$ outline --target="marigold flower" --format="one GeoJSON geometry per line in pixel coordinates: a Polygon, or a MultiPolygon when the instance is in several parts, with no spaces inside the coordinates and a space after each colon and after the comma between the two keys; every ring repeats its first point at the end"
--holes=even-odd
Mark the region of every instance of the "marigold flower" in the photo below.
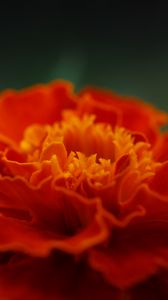
{"type": "Polygon", "coordinates": [[[161,133],[159,128],[167,122],[168,115],[147,104],[135,99],[116,95],[110,92],[88,87],[76,95],[70,82],[57,81],[47,85],[40,85],[20,91],[8,90],[0,94],[0,299],[19,300],[27,300],[112,299],[116,300],[131,299],[168,299],[168,263],[168,132],[161,133]]]}

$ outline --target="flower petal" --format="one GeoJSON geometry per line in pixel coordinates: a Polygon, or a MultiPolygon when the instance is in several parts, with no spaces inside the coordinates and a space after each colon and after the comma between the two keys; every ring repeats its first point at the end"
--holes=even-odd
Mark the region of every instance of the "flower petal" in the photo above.
{"type": "Polygon", "coordinates": [[[158,193],[158,195],[167,197],[167,201],[168,199],[168,176],[167,178],[168,170],[168,161],[166,162],[165,162],[159,167],[158,168],[155,175],[151,180],[149,186],[152,190],[158,193]]]}
{"type": "Polygon", "coordinates": [[[6,91],[0,95],[0,132],[13,140],[18,141],[22,138],[24,129],[29,125],[35,123],[43,124],[48,123],[50,124],[57,120],[61,118],[61,114],[63,109],[67,108],[71,108],[75,107],[75,96],[73,95],[72,86],[70,83],[62,81],[57,81],[49,85],[39,85],[34,87],[30,89],[26,89],[18,92],[13,90],[6,91]]]}
{"type": "Polygon", "coordinates": [[[168,134],[167,132],[164,134],[162,134],[158,143],[154,149],[154,155],[156,160],[162,162],[164,162],[168,160],[168,134]]]}
{"type": "Polygon", "coordinates": [[[89,268],[83,260],[79,258],[74,259],[73,257],[57,252],[46,258],[32,258],[26,257],[20,258],[20,263],[18,254],[6,267],[0,266],[0,299],[21,300],[47,300],[86,300],[86,299],[90,300],[97,299],[97,300],[108,299],[120,300],[120,291],[117,291],[105,282],[101,276],[89,268]],[[19,261],[15,263],[14,259],[19,261]]]}
{"type": "MultiPolygon", "coordinates": [[[[143,185],[132,199],[122,204],[126,216],[128,217],[131,211],[133,213],[138,205],[144,206],[145,213],[133,218],[121,228],[117,227],[113,230],[110,243],[107,248],[102,247],[98,247],[89,251],[89,261],[92,267],[103,274],[110,283],[119,288],[129,288],[138,283],[142,282],[153,275],[157,273],[159,269],[163,269],[168,270],[168,223],[167,219],[168,215],[168,200],[160,198],[157,194],[152,191],[145,185],[143,185]]],[[[112,224],[114,225],[113,219],[112,224]]]]}
{"type": "Polygon", "coordinates": [[[154,262],[155,262],[154,257],[148,252],[139,251],[134,249],[126,249],[123,245],[123,253],[118,253],[113,251],[99,251],[93,250],[89,252],[89,261],[91,266],[96,270],[102,273],[108,281],[110,283],[115,287],[123,289],[130,288],[131,286],[143,281],[156,272],[157,269],[154,262]]]}
{"type": "Polygon", "coordinates": [[[32,255],[43,256],[47,255],[53,248],[72,253],[80,253],[96,244],[102,243],[108,236],[108,230],[103,218],[103,211],[99,199],[94,199],[90,201],[71,191],[61,188],[55,188],[49,191],[48,187],[50,183],[46,182],[36,188],[32,188],[21,179],[13,179],[5,178],[0,181],[0,188],[1,192],[0,199],[0,250],[20,250],[32,255]],[[23,214],[28,213],[31,217],[30,221],[20,219],[17,215],[23,214]]]}
{"type": "Polygon", "coordinates": [[[97,120],[100,121],[107,122],[113,125],[123,126],[129,129],[145,133],[151,143],[155,143],[158,136],[158,127],[168,122],[168,118],[167,114],[155,109],[153,106],[142,102],[142,101],[128,97],[119,96],[109,91],[93,88],[89,87],[80,92],[81,99],[79,103],[79,111],[82,111],[82,114],[87,113],[92,113],[94,112],[97,117],[97,120]],[[116,118],[113,116],[116,115],[116,118]]]}

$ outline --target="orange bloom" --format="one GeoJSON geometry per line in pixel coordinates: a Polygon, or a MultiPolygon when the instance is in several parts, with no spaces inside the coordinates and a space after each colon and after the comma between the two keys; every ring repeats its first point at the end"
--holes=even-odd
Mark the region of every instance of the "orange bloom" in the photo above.
{"type": "Polygon", "coordinates": [[[70,83],[58,81],[47,85],[41,85],[21,91],[6,91],[0,95],[0,299],[19,300],[43,300],[112,299],[116,300],[161,299],[168,299],[168,176],[168,133],[160,133],[160,126],[166,124],[168,115],[141,101],[116,95],[110,92],[88,88],[75,95],[70,83]]]}

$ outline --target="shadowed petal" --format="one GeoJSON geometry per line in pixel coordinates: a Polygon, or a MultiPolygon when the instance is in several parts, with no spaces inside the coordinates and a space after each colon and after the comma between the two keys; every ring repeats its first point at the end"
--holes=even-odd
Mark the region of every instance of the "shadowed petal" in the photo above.
{"type": "Polygon", "coordinates": [[[64,251],[72,253],[79,253],[92,246],[100,243],[107,239],[108,235],[108,230],[103,218],[103,211],[99,199],[90,201],[75,193],[62,188],[55,188],[49,191],[50,182],[43,183],[39,188],[32,188],[22,180],[18,178],[13,180],[5,177],[0,183],[0,188],[1,192],[0,197],[0,247],[1,251],[8,250],[20,250],[33,255],[46,256],[54,248],[61,249],[64,251]],[[20,215],[25,215],[26,213],[30,215],[30,220],[20,220],[20,215]]]}

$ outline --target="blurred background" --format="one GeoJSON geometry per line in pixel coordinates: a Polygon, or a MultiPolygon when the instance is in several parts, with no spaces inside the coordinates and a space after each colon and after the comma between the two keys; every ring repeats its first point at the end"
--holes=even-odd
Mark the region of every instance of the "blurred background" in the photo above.
{"type": "Polygon", "coordinates": [[[66,79],[74,82],[77,90],[86,85],[92,85],[110,89],[121,94],[132,95],[153,103],[163,109],[168,109],[168,34],[167,11],[159,11],[157,5],[152,4],[152,8],[140,10],[140,7],[132,11],[122,4],[119,10],[115,11],[106,0],[100,3],[86,5],[81,2],[81,8],[65,12],[64,2],[61,6],[56,7],[53,14],[47,12],[30,14],[24,12],[12,13],[0,13],[0,90],[8,88],[22,88],[37,83],[47,82],[59,78],[66,79]]]}

